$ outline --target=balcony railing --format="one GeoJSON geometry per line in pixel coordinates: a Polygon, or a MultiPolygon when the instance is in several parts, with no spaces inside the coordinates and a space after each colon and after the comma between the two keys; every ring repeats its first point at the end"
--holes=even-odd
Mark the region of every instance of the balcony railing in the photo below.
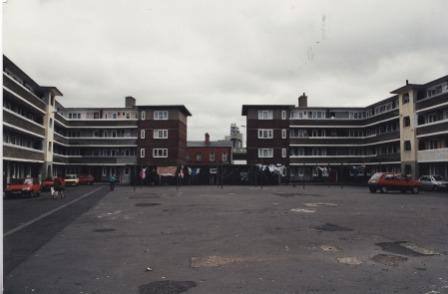
{"type": "Polygon", "coordinates": [[[438,149],[420,150],[417,155],[418,157],[418,161],[421,162],[448,162],[448,148],[440,148],[438,149]]]}

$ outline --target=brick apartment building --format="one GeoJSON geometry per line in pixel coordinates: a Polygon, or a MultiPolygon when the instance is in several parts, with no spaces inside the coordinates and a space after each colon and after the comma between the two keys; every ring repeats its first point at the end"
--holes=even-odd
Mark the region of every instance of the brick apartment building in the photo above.
{"type": "Polygon", "coordinates": [[[249,165],[257,165],[280,164],[286,166],[291,180],[309,180],[321,177],[336,178],[342,176],[346,177],[367,176],[376,171],[402,172],[416,177],[421,174],[435,174],[448,177],[448,76],[423,84],[408,84],[392,92],[393,96],[366,107],[357,108],[351,107],[308,107],[308,97],[304,94],[299,97],[298,105],[242,105],[242,115],[246,116],[247,126],[247,156],[249,165]]]}
{"type": "Polygon", "coordinates": [[[210,141],[210,135],[206,133],[203,141],[187,141],[187,164],[190,166],[210,166],[227,165],[232,163],[232,142],[226,140],[210,141]]]}
{"type": "Polygon", "coordinates": [[[98,180],[104,180],[112,175],[117,176],[121,183],[129,183],[138,171],[139,167],[176,165],[185,163],[186,155],[186,142],[187,116],[191,115],[185,106],[160,105],[138,106],[134,97],[126,97],[124,107],[74,108],[66,108],[55,99],[63,94],[56,88],[41,86],[4,55],[3,72],[4,83],[3,88],[3,124],[4,178],[8,183],[11,178],[21,178],[29,175],[43,179],[48,176],[71,174],[91,174],[98,180]]]}

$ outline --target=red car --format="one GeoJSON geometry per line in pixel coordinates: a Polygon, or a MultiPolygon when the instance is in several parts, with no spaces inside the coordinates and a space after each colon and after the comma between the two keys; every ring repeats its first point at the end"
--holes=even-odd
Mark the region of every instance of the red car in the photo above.
{"type": "MultiPolygon", "coordinates": [[[[54,180],[57,178],[48,178],[44,180],[42,184],[42,191],[48,191],[52,188],[50,187],[54,187],[54,180]]],[[[61,179],[62,186],[65,186],[65,183],[63,179],[61,179]]]]}
{"type": "Polygon", "coordinates": [[[79,184],[86,184],[90,185],[93,184],[95,179],[94,178],[92,175],[82,175],[80,176],[79,177],[79,184]]]}
{"type": "Polygon", "coordinates": [[[419,193],[420,185],[419,181],[409,178],[403,177],[400,175],[384,173],[375,173],[368,182],[370,192],[375,193],[379,190],[382,194],[392,190],[397,190],[403,192],[410,191],[415,194],[415,193],[419,193]]]}
{"type": "Polygon", "coordinates": [[[25,196],[36,197],[40,196],[41,189],[41,185],[37,179],[30,178],[26,178],[24,179],[12,179],[10,184],[8,184],[6,188],[5,195],[6,197],[19,196],[25,196]]]}

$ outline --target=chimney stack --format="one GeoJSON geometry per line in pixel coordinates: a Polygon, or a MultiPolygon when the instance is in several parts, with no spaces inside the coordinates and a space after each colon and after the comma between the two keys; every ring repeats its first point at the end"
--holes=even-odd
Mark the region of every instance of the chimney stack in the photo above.
{"type": "Polygon", "coordinates": [[[207,133],[205,133],[205,144],[208,145],[210,144],[210,135],[207,133]]]}
{"type": "Polygon", "coordinates": [[[125,108],[134,108],[136,104],[136,99],[134,97],[130,96],[126,96],[125,99],[125,108]]]}
{"type": "Polygon", "coordinates": [[[305,93],[305,91],[300,97],[299,95],[298,102],[298,107],[301,108],[306,108],[308,107],[307,98],[308,98],[305,93]]]}
{"type": "Polygon", "coordinates": [[[410,84],[409,83],[407,79],[406,80],[406,85],[410,84]]]}

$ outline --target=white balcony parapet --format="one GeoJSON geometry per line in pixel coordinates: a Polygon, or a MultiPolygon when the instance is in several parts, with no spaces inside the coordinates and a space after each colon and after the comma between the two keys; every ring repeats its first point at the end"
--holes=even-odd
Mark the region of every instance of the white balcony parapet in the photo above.
{"type": "Polygon", "coordinates": [[[422,150],[418,151],[418,155],[417,153],[419,163],[430,162],[448,162],[448,148],[440,148],[438,149],[422,150]]]}

